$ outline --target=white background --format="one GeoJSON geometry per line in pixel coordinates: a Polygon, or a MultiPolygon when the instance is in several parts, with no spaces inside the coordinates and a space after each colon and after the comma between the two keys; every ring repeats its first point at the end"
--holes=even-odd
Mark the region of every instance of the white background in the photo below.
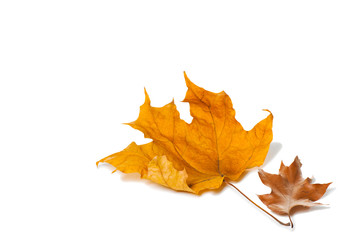
{"type": "MultiPolygon", "coordinates": [[[[361,120],[360,113],[361,45],[361,1],[304,0],[300,1],[184,1],[4,1],[0,2],[0,222],[0,239],[250,239],[261,238],[296,239],[358,236],[359,200],[359,184],[361,120]],[[237,118],[247,130],[267,115],[261,110],[268,107],[274,114],[274,139],[263,169],[276,174],[282,159],[288,166],[297,154],[303,162],[304,177],[314,177],[318,183],[334,182],[320,202],[331,204],[327,207],[296,214],[294,220],[296,226],[294,230],[281,226],[251,204],[232,188],[226,186],[219,191],[210,191],[199,196],[170,190],[141,179],[136,175],[111,174],[112,168],[103,165],[96,169],[95,161],[123,149],[132,141],[143,143],[147,142],[141,133],[121,123],[135,120],[144,98],[143,87],[147,87],[153,106],[162,106],[174,98],[184,120],[191,121],[188,105],[180,102],[186,93],[183,71],[198,85],[215,92],[224,90],[230,95],[237,113],[237,118]]],[[[245,194],[263,206],[256,195],[270,192],[258,179],[256,168],[251,170],[241,181],[235,183],[245,194]]]]}

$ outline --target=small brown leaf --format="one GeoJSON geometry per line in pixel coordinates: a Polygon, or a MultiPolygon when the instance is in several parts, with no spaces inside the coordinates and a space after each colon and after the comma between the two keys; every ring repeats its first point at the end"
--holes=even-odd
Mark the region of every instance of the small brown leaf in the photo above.
{"type": "Polygon", "coordinates": [[[274,212],[278,214],[291,216],[298,206],[306,208],[323,204],[315,202],[322,197],[331,183],[321,184],[312,184],[312,180],[309,178],[306,179],[302,178],[302,173],[300,168],[302,165],[297,155],[294,161],[289,167],[285,166],[282,161],[279,171],[279,175],[268,173],[260,169],[258,173],[261,180],[264,184],[272,189],[271,193],[258,196],[265,205],[274,212]]]}

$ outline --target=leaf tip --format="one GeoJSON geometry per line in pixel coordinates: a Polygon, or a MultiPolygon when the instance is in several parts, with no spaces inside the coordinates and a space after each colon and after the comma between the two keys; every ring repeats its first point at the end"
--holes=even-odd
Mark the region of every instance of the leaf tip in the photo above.
{"type": "Polygon", "coordinates": [[[261,109],[264,111],[268,112],[271,117],[273,118],[273,116],[272,112],[268,109],[261,109]]]}
{"type": "Polygon", "coordinates": [[[297,154],[294,160],[295,165],[296,164],[298,168],[301,168],[302,166],[302,164],[298,156],[297,154]]]}
{"type": "Polygon", "coordinates": [[[130,126],[133,126],[135,123],[135,121],[127,123],[122,123],[122,124],[130,126]]]}
{"type": "Polygon", "coordinates": [[[189,87],[189,86],[191,82],[187,75],[185,71],[184,72],[184,76],[187,87],[189,87]]]}
{"type": "Polygon", "coordinates": [[[259,177],[264,176],[262,175],[266,175],[265,174],[264,170],[260,168],[259,170],[258,168],[258,173],[259,177]]]}
{"type": "Polygon", "coordinates": [[[150,104],[150,99],[145,87],[144,88],[145,100],[144,104],[150,104]]]}

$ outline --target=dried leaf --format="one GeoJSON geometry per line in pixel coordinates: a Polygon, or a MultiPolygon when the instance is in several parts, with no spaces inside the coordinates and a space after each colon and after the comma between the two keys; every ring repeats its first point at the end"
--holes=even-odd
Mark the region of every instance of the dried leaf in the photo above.
{"type": "Polygon", "coordinates": [[[322,197],[331,183],[323,184],[312,184],[311,178],[303,179],[301,169],[302,164],[297,156],[293,162],[289,167],[285,166],[282,161],[279,171],[279,175],[268,173],[260,169],[258,173],[261,180],[264,184],[272,189],[270,194],[259,195],[260,200],[270,209],[277,214],[286,215],[290,216],[298,207],[308,208],[313,206],[322,205],[321,203],[315,202],[322,197]]]}
{"type": "Polygon", "coordinates": [[[206,189],[216,189],[221,186],[225,177],[232,180],[237,180],[246,169],[262,165],[272,140],[272,123],[273,117],[271,113],[249,131],[244,130],[240,123],[235,118],[235,114],[230,97],[224,92],[216,93],[210,92],[193,84],[184,73],[188,90],[183,101],[190,103],[190,111],[193,118],[192,122],[189,124],[182,120],[173,101],[160,108],[152,107],[149,96],[145,90],[145,102],[140,108],[138,120],[127,124],[144,133],[144,137],[154,139],[150,144],[138,145],[133,142],[124,150],[109,156],[99,161],[111,164],[119,170],[125,173],[137,172],[141,174],[142,178],[146,178],[172,189],[196,193],[206,189]]]}
{"type": "Polygon", "coordinates": [[[157,156],[150,161],[148,165],[148,170],[146,175],[143,175],[143,177],[157,183],[175,190],[180,190],[182,191],[195,192],[191,189],[190,189],[186,182],[188,176],[185,170],[179,171],[174,168],[173,163],[167,160],[166,156],[157,157],[157,156]]]}

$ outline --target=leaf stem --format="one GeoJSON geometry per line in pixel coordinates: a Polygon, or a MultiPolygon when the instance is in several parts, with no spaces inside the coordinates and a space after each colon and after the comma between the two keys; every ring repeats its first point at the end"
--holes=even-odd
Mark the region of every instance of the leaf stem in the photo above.
{"type": "Polygon", "coordinates": [[[289,226],[293,227],[293,224],[290,217],[289,215],[290,223],[284,223],[278,219],[273,215],[264,209],[254,202],[241,191],[234,185],[226,180],[224,180],[226,183],[234,188],[240,193],[248,200],[261,210],[267,214],[275,220],[280,224],[285,226],[289,226]]]}
{"type": "Polygon", "coordinates": [[[290,225],[292,229],[294,226],[294,224],[293,223],[290,215],[288,215],[290,221],[290,225]]]}

